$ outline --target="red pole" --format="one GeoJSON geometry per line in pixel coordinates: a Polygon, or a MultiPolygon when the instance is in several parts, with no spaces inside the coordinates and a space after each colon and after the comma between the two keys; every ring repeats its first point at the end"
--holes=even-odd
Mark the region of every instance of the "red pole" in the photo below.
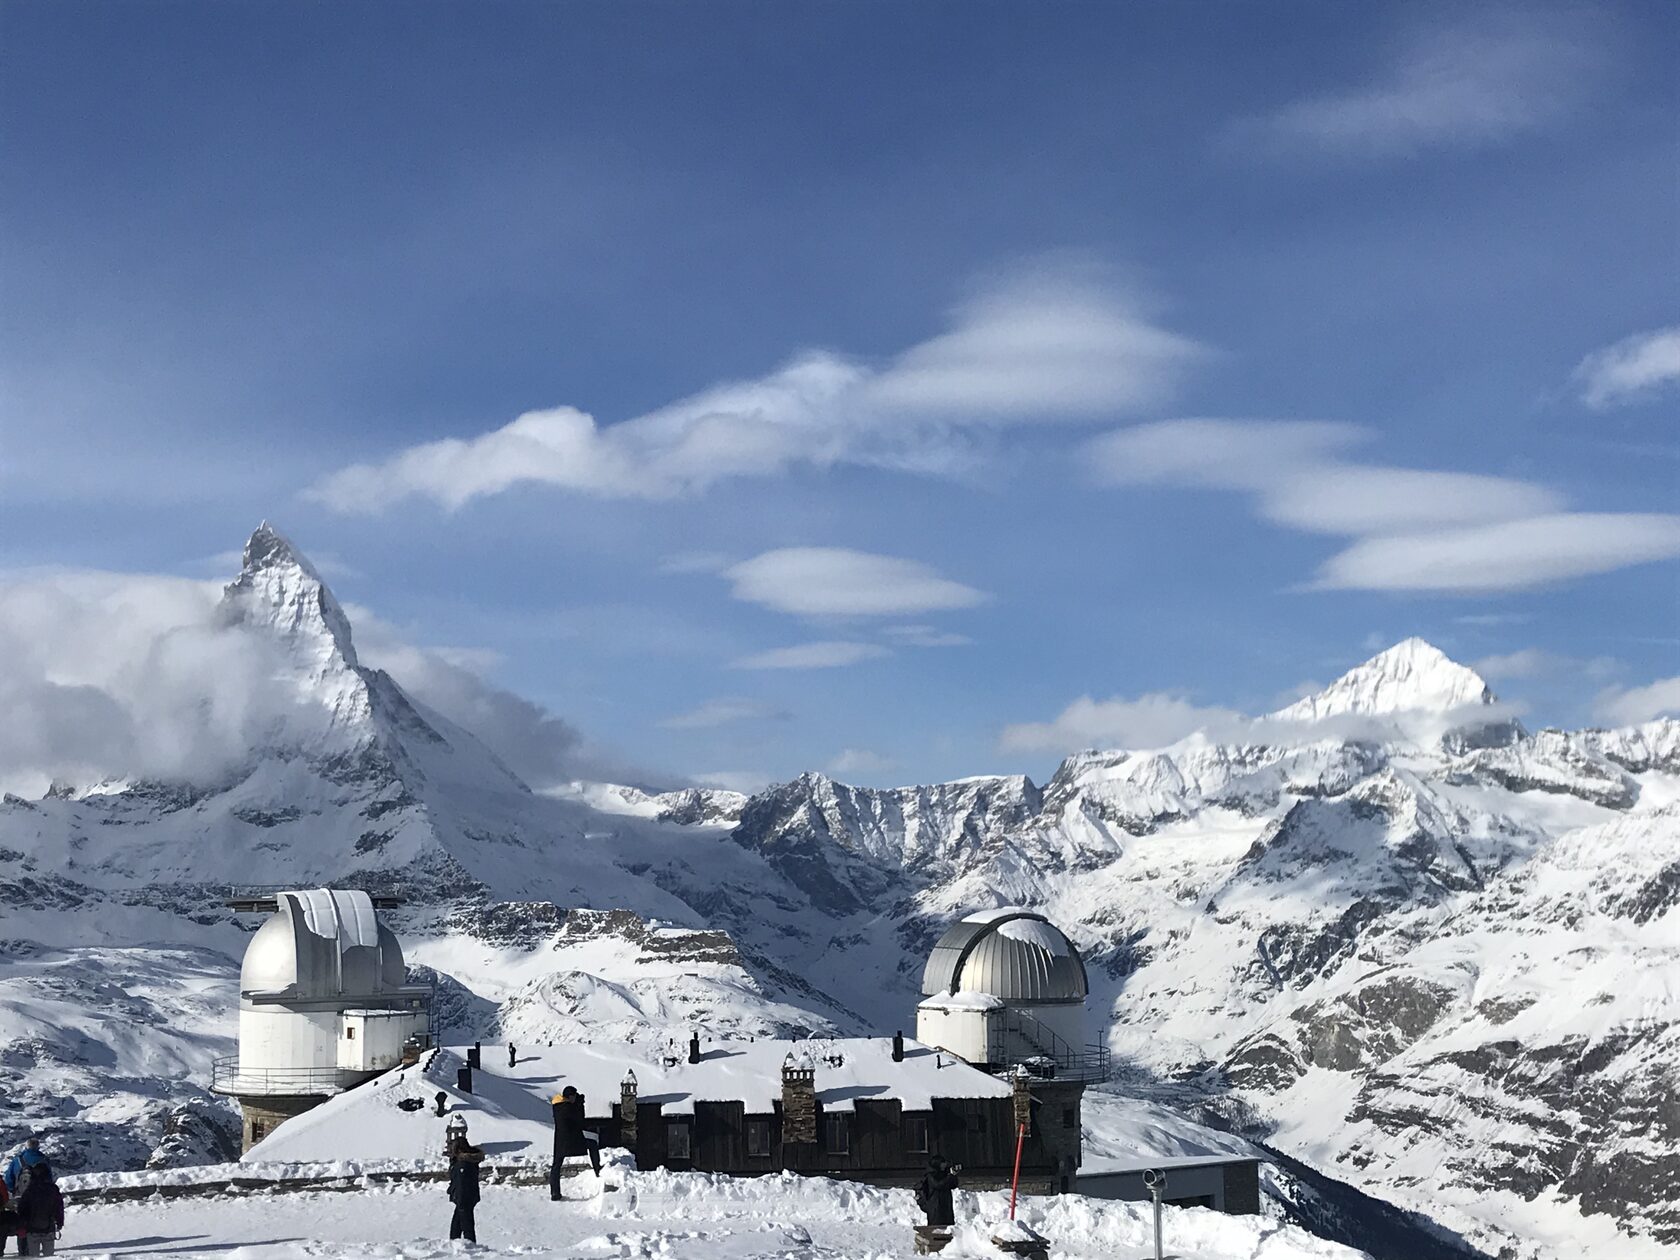
{"type": "Polygon", "coordinates": [[[1015,1219],[1020,1168],[1027,1125],[1023,1124],[1018,1127],[1018,1137],[1014,1165],[1009,1215],[1010,1221],[1015,1219]]]}

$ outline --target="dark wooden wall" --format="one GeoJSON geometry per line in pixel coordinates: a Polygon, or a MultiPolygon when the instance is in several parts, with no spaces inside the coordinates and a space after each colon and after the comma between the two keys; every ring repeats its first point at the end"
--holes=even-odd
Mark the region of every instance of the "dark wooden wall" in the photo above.
{"type": "MultiPolygon", "coordinates": [[[[972,1185],[1008,1182],[1013,1170],[1016,1136],[1010,1097],[982,1099],[934,1099],[931,1112],[909,1113],[927,1118],[929,1152],[908,1150],[901,1103],[894,1099],[857,1099],[851,1112],[839,1112],[848,1123],[848,1152],[834,1155],[826,1150],[826,1113],[819,1107],[816,1143],[784,1143],[781,1112],[747,1115],[742,1101],[695,1102],[693,1116],[665,1116],[659,1103],[638,1104],[635,1156],[639,1168],[667,1167],[750,1175],[783,1170],[904,1185],[920,1179],[931,1153],[963,1166],[965,1183],[972,1185]],[[690,1160],[674,1160],[668,1155],[667,1126],[684,1122],[690,1124],[690,1160]],[[747,1153],[746,1124],[755,1120],[769,1121],[770,1154],[756,1157],[747,1153]]],[[[1058,1135],[1033,1131],[1024,1144],[1022,1163],[1022,1184],[1046,1189],[1057,1173],[1058,1135]]],[[[607,1144],[617,1144],[620,1127],[616,1103],[613,1117],[589,1119],[607,1144]]],[[[1060,1125],[1060,1107],[1043,1109],[1042,1125],[1060,1125]]]]}

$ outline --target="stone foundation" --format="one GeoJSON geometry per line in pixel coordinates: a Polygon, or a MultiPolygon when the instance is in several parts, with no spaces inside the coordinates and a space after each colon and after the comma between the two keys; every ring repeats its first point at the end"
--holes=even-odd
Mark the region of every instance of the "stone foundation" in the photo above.
{"type": "Polygon", "coordinates": [[[307,1111],[327,1100],[325,1095],[289,1096],[239,1097],[243,1115],[241,1154],[247,1152],[258,1142],[271,1133],[284,1121],[307,1111]]]}

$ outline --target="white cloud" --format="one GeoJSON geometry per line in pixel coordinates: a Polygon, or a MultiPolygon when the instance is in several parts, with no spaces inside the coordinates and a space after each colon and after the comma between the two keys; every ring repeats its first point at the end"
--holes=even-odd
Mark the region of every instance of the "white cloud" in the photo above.
{"type": "Polygon", "coordinates": [[[1680,515],[1560,513],[1551,515],[1413,535],[1373,537],[1358,541],[1325,562],[1314,585],[1320,589],[1473,592],[1524,590],[1643,563],[1680,557],[1680,515]]]}
{"type": "Polygon", "coordinates": [[[876,644],[851,641],[818,641],[768,650],[738,659],[731,664],[734,669],[803,669],[843,667],[888,655],[888,649],[876,644]]]}
{"type": "Polygon", "coordinates": [[[1369,435],[1355,426],[1321,422],[1204,419],[1169,420],[1122,430],[1098,439],[1089,447],[1093,465],[1101,478],[1118,484],[1163,483],[1253,491],[1258,497],[1259,514],[1275,523],[1313,532],[1348,535],[1380,533],[1537,514],[1560,507],[1559,495],[1531,483],[1484,475],[1349,463],[1340,453],[1369,435]]]}
{"type": "Polygon", "coordinates": [[[1195,342],[1152,325],[1132,306],[1109,289],[1064,273],[1040,273],[1017,277],[958,308],[954,329],[902,353],[866,390],[868,399],[887,413],[938,414],[959,421],[1013,422],[1102,415],[1154,405],[1170,395],[1185,367],[1205,353],[1195,342]]]}
{"type": "MultiPolygon", "coordinates": [[[[280,681],[293,671],[274,640],[216,615],[222,584],[155,575],[99,572],[39,572],[0,575],[0,713],[0,788],[36,796],[55,778],[83,785],[109,778],[211,776],[233,765],[280,727],[297,730],[323,720],[318,709],[280,681]]],[[[491,664],[495,655],[472,649],[422,649],[407,643],[390,627],[362,609],[351,609],[359,658],[364,664],[388,670],[412,696],[480,737],[517,773],[535,784],[611,772],[621,779],[634,771],[598,755],[570,724],[530,702],[495,687],[474,672],[491,664]]]]}
{"type": "Polygon", "coordinates": [[[722,384],[644,415],[607,426],[572,406],[527,412],[503,427],[470,439],[445,439],[410,447],[384,460],[340,469],[316,483],[307,494],[342,512],[376,512],[409,497],[426,497],[450,509],[525,483],[608,497],[663,498],[703,490],[721,479],[782,474],[795,466],[874,465],[936,473],[955,472],[969,460],[963,428],[1113,416],[1161,401],[1200,352],[1193,342],[1149,324],[1123,295],[1088,278],[1043,267],[995,286],[956,311],[952,329],[906,351],[881,369],[829,352],[808,352],[761,379],[722,384]]]}
{"type": "Polygon", "coordinates": [[[999,736],[999,750],[1008,753],[1049,753],[1061,755],[1092,748],[1162,748],[1209,726],[1225,728],[1248,721],[1239,713],[1225,708],[1197,706],[1180,696],[1167,693],[1152,693],[1133,698],[1114,697],[1100,701],[1088,696],[1079,697],[1051,721],[1008,725],[999,736]]]}
{"type": "Polygon", "coordinates": [[[1538,648],[1524,648],[1509,653],[1489,655],[1473,662],[1473,668],[1484,677],[1492,680],[1529,678],[1575,674],[1598,680],[1609,678],[1622,668],[1621,662],[1609,656],[1583,658],[1538,648]]]}
{"type": "Polygon", "coordinates": [[[1596,720],[1611,726],[1622,726],[1639,724],[1661,717],[1680,717],[1680,676],[1675,676],[1630,689],[1609,689],[1598,697],[1595,707],[1596,720]]]}
{"type": "Polygon", "coordinates": [[[1386,64],[1370,81],[1344,90],[1297,100],[1269,114],[1238,123],[1226,137],[1233,147],[1271,152],[1308,151],[1363,157],[1406,155],[1431,147],[1479,148],[1495,144],[1545,124],[1562,112],[1590,75],[1597,59],[1590,36],[1583,32],[1542,25],[1525,16],[1521,27],[1464,24],[1420,34],[1391,53],[1386,64]]]}
{"type": "Polygon", "coordinates": [[[947,578],[921,562],[840,548],[808,547],[771,550],[728,568],[723,575],[733,583],[733,597],[783,612],[808,616],[892,616],[968,607],[989,598],[983,592],[947,578]]]}
{"type": "Polygon", "coordinates": [[[737,792],[750,796],[771,785],[772,777],[763,771],[710,771],[691,774],[687,777],[697,785],[737,792]]]}
{"type": "Polygon", "coordinates": [[[846,748],[833,758],[826,767],[827,773],[838,777],[879,775],[895,770],[897,762],[871,750],[862,748],[846,748]]]}
{"type": "Polygon", "coordinates": [[[1646,400],[1680,383],[1680,324],[1634,335],[1586,356],[1573,373],[1582,401],[1591,408],[1600,409],[1646,400]]]}
{"type": "Polygon", "coordinates": [[[724,697],[706,701],[693,709],[661,720],[657,725],[669,729],[708,729],[745,721],[786,720],[791,716],[788,712],[755,700],[738,697],[724,697]]]}
{"type": "Polygon", "coordinates": [[[1550,489],[1515,479],[1446,471],[1419,470],[1350,462],[1340,452],[1363,435],[1357,428],[1316,423],[1199,419],[1153,423],[1112,433],[1090,444],[1090,461],[1100,479],[1115,483],[1160,483],[1239,490],[1253,495],[1258,516],[1282,526],[1357,540],[1323,564],[1313,586],[1318,589],[1429,590],[1456,592],[1520,590],[1680,555],[1680,517],[1652,514],[1567,512],[1564,499],[1550,489]]]}
{"type": "Polygon", "coordinates": [[[902,646],[929,648],[956,647],[973,645],[974,640],[970,637],[959,633],[944,631],[929,625],[914,624],[883,627],[882,636],[902,646]]]}

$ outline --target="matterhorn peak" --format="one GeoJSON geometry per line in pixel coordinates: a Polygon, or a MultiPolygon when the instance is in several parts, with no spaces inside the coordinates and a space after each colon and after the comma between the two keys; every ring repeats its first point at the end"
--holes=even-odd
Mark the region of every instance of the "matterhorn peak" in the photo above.
{"type": "Polygon", "coordinates": [[[323,671],[339,666],[354,670],[358,664],[347,617],[317,571],[284,535],[264,520],[245,543],[241,573],[225,588],[222,607],[231,620],[274,632],[323,671]]]}
{"type": "Polygon", "coordinates": [[[1452,660],[1441,650],[1422,638],[1411,637],[1380,653],[1343,675],[1323,691],[1310,695],[1271,715],[1272,719],[1287,721],[1315,721],[1345,715],[1387,715],[1408,712],[1444,713],[1470,706],[1492,705],[1496,699],[1484,680],[1473,670],[1452,660]]]}

